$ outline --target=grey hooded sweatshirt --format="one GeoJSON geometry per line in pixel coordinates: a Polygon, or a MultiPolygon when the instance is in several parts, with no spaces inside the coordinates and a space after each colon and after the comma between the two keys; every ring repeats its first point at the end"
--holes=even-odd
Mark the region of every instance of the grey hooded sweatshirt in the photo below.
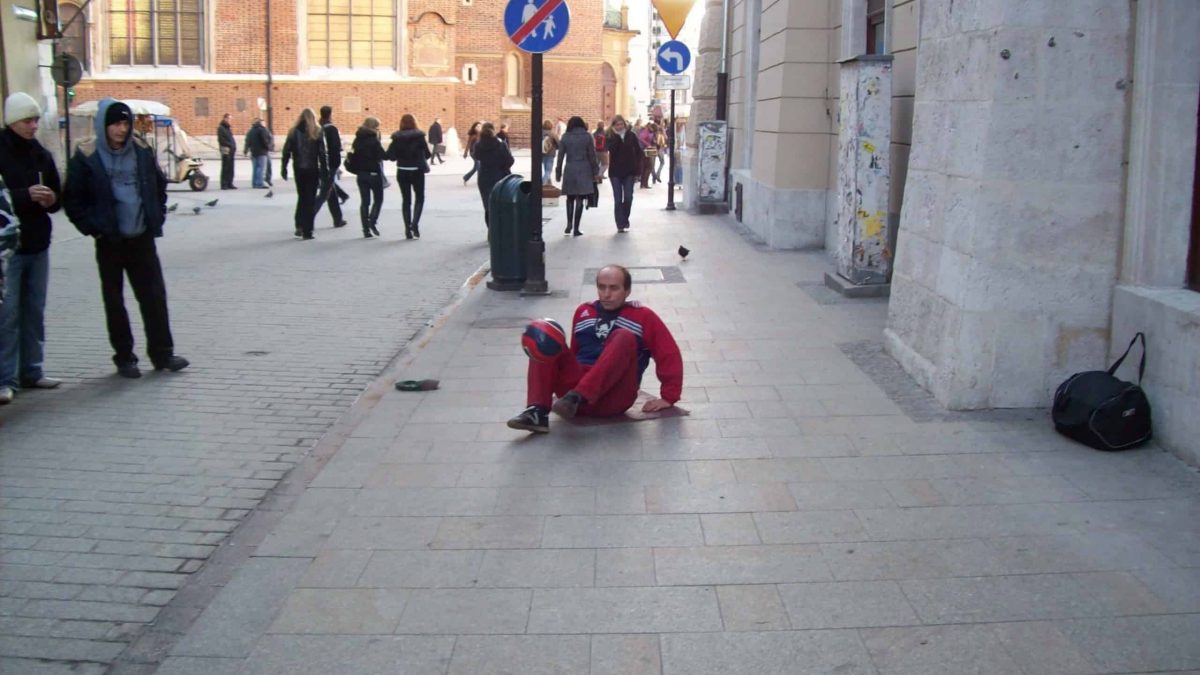
{"type": "Polygon", "coordinates": [[[125,238],[133,238],[145,233],[145,224],[142,215],[143,206],[138,183],[136,155],[134,149],[132,127],[120,149],[111,149],[107,138],[105,121],[109,114],[110,108],[123,109],[125,118],[132,124],[132,113],[126,104],[111,98],[105,98],[99,102],[94,122],[96,134],[96,149],[101,162],[109,177],[112,191],[116,202],[116,213],[120,235],[125,238]]]}

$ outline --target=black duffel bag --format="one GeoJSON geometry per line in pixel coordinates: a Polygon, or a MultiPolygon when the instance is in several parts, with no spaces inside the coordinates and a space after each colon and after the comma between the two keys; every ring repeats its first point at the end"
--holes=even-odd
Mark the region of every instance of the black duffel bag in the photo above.
{"type": "Polygon", "coordinates": [[[1110,451],[1132,448],[1144,443],[1152,438],[1150,404],[1140,385],[1145,370],[1146,348],[1144,333],[1138,332],[1122,355],[1107,371],[1089,371],[1074,374],[1059,386],[1054,397],[1052,417],[1056,429],[1059,433],[1099,450],[1110,451]],[[1139,338],[1142,343],[1142,355],[1138,371],[1138,384],[1123,381],[1113,376],[1139,338]]]}

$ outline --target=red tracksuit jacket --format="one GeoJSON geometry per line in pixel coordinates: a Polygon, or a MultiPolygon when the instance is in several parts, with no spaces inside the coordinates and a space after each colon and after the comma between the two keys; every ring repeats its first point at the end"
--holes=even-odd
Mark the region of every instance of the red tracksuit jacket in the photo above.
{"type": "Polygon", "coordinates": [[[629,302],[618,311],[615,320],[608,322],[602,320],[600,302],[581,304],[576,310],[573,318],[571,351],[578,362],[587,368],[591,367],[597,360],[611,331],[617,328],[629,330],[637,336],[638,346],[638,368],[639,382],[651,359],[655,361],[657,376],[661,383],[660,397],[673,404],[680,399],[683,380],[683,364],[679,349],[670,331],[653,311],[637,302],[629,302]]]}

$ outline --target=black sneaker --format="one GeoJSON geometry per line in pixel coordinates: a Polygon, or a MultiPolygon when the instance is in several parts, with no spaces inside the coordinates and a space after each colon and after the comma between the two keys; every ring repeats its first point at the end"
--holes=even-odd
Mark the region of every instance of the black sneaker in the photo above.
{"type": "Polygon", "coordinates": [[[154,364],[155,371],[168,370],[172,372],[177,372],[186,368],[190,365],[186,358],[175,355],[170,357],[165,361],[159,362],[154,364]]]}
{"type": "Polygon", "coordinates": [[[544,407],[534,405],[528,407],[518,415],[507,421],[507,425],[509,428],[528,431],[536,433],[549,433],[549,423],[548,412],[544,407]]]}
{"type": "Polygon", "coordinates": [[[343,220],[335,223],[334,223],[333,227],[336,228],[340,228],[345,227],[348,223],[347,221],[343,220]]]}
{"type": "Polygon", "coordinates": [[[141,372],[136,363],[134,361],[129,363],[125,363],[117,364],[117,372],[120,376],[131,379],[136,379],[141,377],[141,372]]]}
{"type": "Polygon", "coordinates": [[[563,397],[554,402],[552,409],[554,413],[566,419],[571,419],[576,416],[579,407],[585,402],[582,396],[574,390],[570,390],[563,397]]]}

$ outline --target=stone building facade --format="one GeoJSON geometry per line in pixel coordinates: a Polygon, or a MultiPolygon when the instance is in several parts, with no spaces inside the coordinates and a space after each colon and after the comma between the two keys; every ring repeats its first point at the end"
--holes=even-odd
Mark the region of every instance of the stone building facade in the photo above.
{"type": "MultiPolygon", "coordinates": [[[[109,96],[158,100],[169,105],[182,127],[193,134],[211,135],[224,112],[233,113],[235,130],[244,130],[255,116],[269,117],[276,133],[288,129],[304,107],[334,106],[335,120],[350,128],[368,114],[378,117],[386,129],[396,128],[403,112],[414,113],[423,127],[439,116],[445,126],[463,129],[479,119],[510,123],[516,143],[524,142],[529,133],[530,56],[514,48],[503,29],[504,0],[186,0],[164,4],[147,0],[94,0],[82,9],[72,0],[59,2],[63,18],[82,10],[83,19],[72,28],[62,46],[79,54],[88,72],[76,89],[75,103],[109,96]]],[[[560,46],[544,57],[546,115],[599,117],[605,110],[605,93],[617,100],[628,90],[626,66],[629,31],[605,24],[605,0],[572,0],[570,32],[560,46]]]]}
{"type": "MultiPolygon", "coordinates": [[[[729,209],[753,233],[776,248],[826,248],[832,256],[844,238],[841,144],[848,135],[838,119],[846,105],[843,72],[870,54],[887,59],[891,91],[886,159],[890,188],[886,206],[891,276],[888,326],[881,338],[892,355],[949,409],[1047,406],[1057,384],[1073,372],[1098,368],[1121,351],[1135,332],[1145,331],[1150,348],[1145,384],[1155,407],[1156,433],[1162,444],[1195,463],[1200,460],[1200,236],[1197,212],[1197,113],[1200,97],[1200,2],[1182,0],[731,0],[726,26],[730,134],[729,209]]],[[[721,1],[708,0],[693,114],[696,119],[714,119],[722,24],[721,1]]],[[[1137,378],[1128,365],[1121,375],[1137,378]]]]}

